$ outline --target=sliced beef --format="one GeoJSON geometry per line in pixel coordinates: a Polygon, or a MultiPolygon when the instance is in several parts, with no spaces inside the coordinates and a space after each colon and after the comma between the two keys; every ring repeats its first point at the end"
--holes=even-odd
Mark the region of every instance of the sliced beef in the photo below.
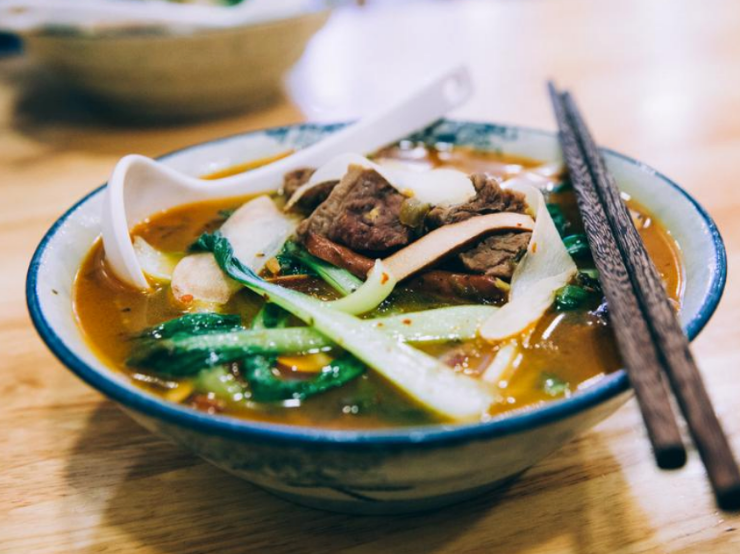
{"type": "MultiPolygon", "coordinates": [[[[433,208],[427,216],[426,225],[431,229],[469,219],[475,216],[492,213],[507,212],[526,213],[527,207],[524,195],[518,192],[502,189],[497,178],[483,174],[475,174],[470,177],[476,191],[476,196],[466,203],[454,206],[433,208]]],[[[490,236],[458,256],[460,262],[465,269],[474,273],[507,279],[512,275],[518,258],[526,248],[532,233],[505,232],[490,236]]]]}
{"type": "Polygon", "coordinates": [[[518,192],[502,189],[497,178],[484,174],[473,174],[471,180],[476,191],[476,196],[466,203],[448,207],[438,206],[433,208],[426,217],[426,225],[432,229],[448,224],[466,220],[475,216],[493,213],[506,212],[526,213],[527,207],[524,195],[518,192]]]}
{"type": "Polygon", "coordinates": [[[400,222],[401,206],[406,197],[391,185],[377,171],[357,166],[350,166],[349,170],[327,198],[298,228],[298,235],[303,240],[311,233],[326,237],[355,251],[368,252],[383,252],[404,246],[410,242],[413,236],[412,229],[400,222]]]}
{"type": "Polygon", "coordinates": [[[314,233],[309,233],[304,240],[304,244],[307,250],[315,256],[335,266],[345,269],[354,275],[364,280],[367,276],[367,274],[374,264],[374,260],[370,258],[357,253],[346,247],[338,244],[326,238],[314,233]]]}
{"type": "Polygon", "coordinates": [[[500,288],[500,280],[494,276],[469,274],[440,270],[431,270],[411,278],[408,283],[413,289],[446,298],[464,299],[477,302],[482,302],[499,305],[505,303],[508,298],[508,292],[500,288]]]}
{"type": "Polygon", "coordinates": [[[506,232],[496,234],[488,237],[466,252],[459,254],[459,258],[463,266],[471,272],[507,279],[511,278],[517,261],[525,251],[531,237],[531,232],[506,232]]]}
{"type": "MultiPolygon", "coordinates": [[[[304,213],[310,213],[323,202],[327,199],[333,189],[338,183],[338,181],[329,181],[319,184],[309,189],[298,201],[295,206],[300,211],[304,213]]],[[[315,171],[313,168],[301,168],[285,174],[283,185],[283,192],[287,200],[303,185],[307,183],[315,171]]]]}
{"type": "MultiPolygon", "coordinates": [[[[431,270],[413,277],[409,279],[408,283],[413,289],[435,295],[450,298],[463,298],[474,301],[480,301],[498,304],[505,302],[508,294],[499,287],[496,277],[488,275],[475,275],[439,270],[431,270]]],[[[308,234],[304,244],[311,254],[338,267],[342,267],[361,279],[365,279],[369,270],[373,267],[375,260],[357,253],[346,247],[333,242],[325,237],[314,234],[308,234]]]]}

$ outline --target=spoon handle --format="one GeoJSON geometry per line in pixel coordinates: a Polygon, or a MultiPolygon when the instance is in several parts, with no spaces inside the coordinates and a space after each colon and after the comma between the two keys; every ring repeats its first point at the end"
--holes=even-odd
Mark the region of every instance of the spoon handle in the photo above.
{"type": "Polygon", "coordinates": [[[350,152],[369,153],[398,140],[435,122],[450,110],[468,99],[473,89],[469,71],[463,66],[459,66],[438,75],[410,93],[370,116],[346,127],[313,144],[283,159],[253,170],[223,179],[207,181],[182,174],[174,168],[139,155],[127,155],[118,162],[109,181],[103,201],[102,218],[102,234],[107,260],[114,273],[125,282],[144,291],[150,286],[142,271],[130,238],[129,228],[153,213],[186,203],[220,198],[235,197],[278,190],[285,173],[303,167],[318,167],[339,155],[350,152]]]}
{"type": "Polygon", "coordinates": [[[428,126],[468,99],[473,91],[472,79],[466,66],[456,66],[437,75],[400,99],[371,115],[332,134],[318,142],[280,160],[248,172],[214,181],[209,181],[207,185],[214,197],[224,196],[231,188],[247,187],[257,183],[268,184],[288,172],[303,167],[319,167],[337,156],[349,152],[368,154],[428,126]]]}

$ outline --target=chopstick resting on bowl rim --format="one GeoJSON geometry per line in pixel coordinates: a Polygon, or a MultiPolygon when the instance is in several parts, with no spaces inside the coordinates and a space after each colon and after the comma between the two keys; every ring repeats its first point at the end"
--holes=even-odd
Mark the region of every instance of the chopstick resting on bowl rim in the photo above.
{"type": "Polygon", "coordinates": [[[714,411],[675,311],[671,305],[659,275],[647,252],[612,176],[609,172],[571,95],[559,92],[550,82],[548,86],[559,129],[560,142],[573,185],[588,240],[608,304],[610,320],[642,413],[658,466],[662,468],[678,468],[685,463],[686,453],[670,402],[665,382],[669,383],[706,469],[719,506],[725,509],[740,509],[740,473],[725,435],[714,411]]]}

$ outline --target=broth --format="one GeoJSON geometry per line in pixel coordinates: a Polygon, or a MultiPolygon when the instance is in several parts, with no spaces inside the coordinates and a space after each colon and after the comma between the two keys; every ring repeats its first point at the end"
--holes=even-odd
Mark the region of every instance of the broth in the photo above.
{"type": "MultiPolygon", "coordinates": [[[[97,355],[108,365],[126,374],[135,384],[158,396],[206,411],[269,422],[343,429],[364,429],[437,423],[441,420],[420,407],[371,370],[343,386],[302,401],[290,400],[277,403],[219,402],[205,394],[194,392],[190,380],[163,379],[125,364],[135,345],[132,337],[148,327],[182,315],[185,311],[173,302],[168,286],[160,286],[148,294],[133,290],[115,279],[106,266],[101,243],[97,242],[82,266],[75,282],[74,309],[84,334],[97,355]]],[[[620,367],[620,359],[602,307],[598,301],[584,310],[562,311],[551,308],[522,343],[519,353],[499,385],[502,401],[492,407],[486,418],[568,396],[620,367]]],[[[203,232],[215,230],[225,219],[225,213],[243,204],[245,198],[190,204],[156,215],[132,231],[158,249],[171,252],[184,252],[203,232]]],[[[469,172],[486,172],[507,178],[536,165],[536,161],[454,147],[436,148],[403,143],[378,153],[375,159],[394,159],[423,168],[450,166],[469,172]]],[[[647,248],[665,282],[669,296],[678,304],[682,290],[682,270],[677,246],[668,232],[643,208],[631,200],[627,201],[647,248]]],[[[458,371],[476,375],[490,363],[500,346],[479,340],[420,346],[421,350],[439,358],[458,371]]],[[[422,294],[401,285],[392,302],[386,302],[368,317],[387,312],[409,312],[456,303],[422,294]]],[[[246,325],[264,303],[260,297],[243,288],[224,306],[224,313],[239,314],[246,325]]],[[[318,278],[312,277],[286,285],[322,299],[336,299],[336,293],[318,278]]],[[[577,231],[579,224],[573,191],[549,193],[548,202],[558,204],[577,231]]]]}

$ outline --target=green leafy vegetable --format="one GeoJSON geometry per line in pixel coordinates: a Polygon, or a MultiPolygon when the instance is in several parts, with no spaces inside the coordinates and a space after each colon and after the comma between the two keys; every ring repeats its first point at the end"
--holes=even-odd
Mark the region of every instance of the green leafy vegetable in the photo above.
{"type": "Polygon", "coordinates": [[[326,306],[332,309],[354,315],[358,315],[372,311],[383,303],[393,291],[397,281],[392,272],[378,258],[373,268],[367,273],[367,278],[357,290],[339,299],[327,302],[326,306]]]}
{"type": "Polygon", "coordinates": [[[276,305],[271,303],[265,303],[255,317],[252,323],[252,329],[257,330],[276,328],[284,328],[287,324],[290,314],[283,309],[276,305]]]}
{"type": "Polygon", "coordinates": [[[567,235],[570,224],[559,205],[554,203],[547,203],[546,206],[548,212],[560,236],[563,237],[567,235]]]}
{"type": "Polygon", "coordinates": [[[563,237],[563,241],[569,254],[574,258],[578,259],[582,259],[590,256],[590,250],[586,235],[582,234],[574,234],[563,237]]]}
{"type": "Polygon", "coordinates": [[[541,376],[540,384],[543,391],[550,396],[554,397],[566,395],[570,392],[569,384],[558,376],[552,373],[544,372],[541,376]]]}
{"type": "Polygon", "coordinates": [[[598,270],[580,270],[576,277],[576,283],[587,291],[602,294],[602,288],[598,278],[598,270]]]}
{"type": "Polygon", "coordinates": [[[268,402],[289,399],[304,399],[343,385],[361,375],[364,370],[364,365],[351,355],[345,355],[335,360],[329,365],[324,368],[318,376],[309,380],[292,380],[282,379],[273,372],[275,365],[275,358],[261,355],[257,355],[244,359],[243,374],[249,385],[252,400],[260,402],[268,402]]]}
{"type": "Polygon", "coordinates": [[[226,315],[215,313],[194,313],[184,315],[147,329],[138,335],[138,338],[149,339],[163,339],[170,338],[179,334],[191,336],[204,334],[214,332],[226,332],[240,330],[244,328],[241,323],[241,318],[237,315],[226,315]]]}
{"type": "Polygon", "coordinates": [[[558,290],[556,294],[555,301],[556,308],[561,311],[573,310],[586,307],[589,304],[593,304],[602,298],[602,290],[599,281],[582,271],[577,274],[573,284],[566,285],[558,290]]]}
{"type": "Polygon", "coordinates": [[[268,283],[261,279],[251,270],[234,257],[231,243],[218,232],[211,235],[204,235],[198,242],[212,252],[222,270],[233,279],[290,312],[382,375],[427,408],[442,415],[459,420],[478,419],[498,397],[494,389],[487,384],[462,374],[453,371],[438,360],[396,340],[381,332],[370,329],[358,318],[329,308],[322,302],[299,292],[268,283]]]}
{"type": "Polygon", "coordinates": [[[298,328],[247,330],[189,336],[181,334],[157,341],[143,341],[126,362],[130,366],[145,369],[164,376],[183,377],[195,375],[202,369],[239,361],[251,355],[285,353],[308,353],[330,348],[333,343],[307,326],[298,328]]]}
{"type": "Polygon", "coordinates": [[[202,393],[214,395],[217,399],[229,402],[237,402],[249,395],[246,386],[236,378],[234,374],[230,371],[227,365],[222,365],[200,371],[193,382],[195,389],[202,393]]]}
{"type": "Polygon", "coordinates": [[[284,263],[297,262],[308,269],[312,273],[317,275],[333,288],[344,295],[348,295],[360,287],[363,282],[345,269],[339,268],[320,259],[312,255],[296,244],[292,242],[287,242],[278,258],[282,268],[284,263]]]}
{"type": "MultiPolygon", "coordinates": [[[[246,330],[241,327],[237,330],[226,329],[222,332],[211,331],[206,334],[175,333],[159,336],[157,341],[143,340],[127,363],[131,366],[149,370],[162,375],[180,377],[193,375],[202,369],[239,361],[253,354],[266,354],[311,353],[331,348],[334,343],[316,330],[308,327],[268,328],[246,330]]],[[[499,309],[488,306],[456,306],[374,319],[361,320],[360,324],[370,331],[377,330],[398,341],[425,343],[437,343],[452,340],[468,340],[476,336],[479,325],[499,309]]],[[[179,325],[178,320],[172,320],[171,325],[179,325]]],[[[189,319],[194,313],[180,317],[189,319]]]]}
{"type": "Polygon", "coordinates": [[[572,190],[572,183],[569,179],[565,179],[555,184],[552,188],[551,191],[556,193],[560,193],[572,190]]]}
{"type": "Polygon", "coordinates": [[[558,290],[555,297],[555,301],[556,309],[563,311],[575,310],[585,305],[588,301],[592,299],[592,293],[582,287],[574,285],[566,285],[558,290]]]}
{"type": "Polygon", "coordinates": [[[283,247],[283,248],[276,258],[280,266],[280,273],[283,275],[288,275],[307,274],[315,276],[316,272],[312,270],[309,266],[301,262],[299,258],[295,254],[297,249],[301,249],[295,243],[288,241],[283,247]]]}

